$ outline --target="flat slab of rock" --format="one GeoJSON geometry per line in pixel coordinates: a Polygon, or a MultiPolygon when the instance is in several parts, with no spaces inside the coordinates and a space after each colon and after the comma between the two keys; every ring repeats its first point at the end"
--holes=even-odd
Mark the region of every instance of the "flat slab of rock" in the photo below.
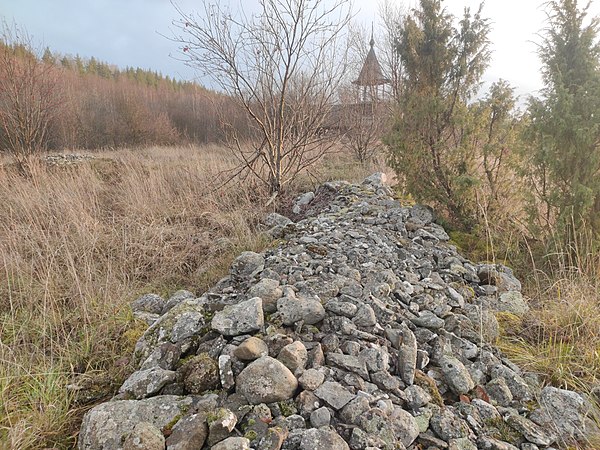
{"type": "Polygon", "coordinates": [[[262,306],[262,300],[256,297],[235,305],[227,306],[221,311],[215,313],[211,323],[212,329],[217,331],[224,336],[236,336],[261,330],[264,325],[264,316],[262,306]]]}
{"type": "Polygon", "coordinates": [[[78,441],[78,450],[108,449],[121,450],[125,439],[140,422],[147,422],[156,428],[161,429],[173,421],[191,406],[193,401],[190,397],[168,396],[159,396],[141,400],[129,400],[115,401],[101,404],[88,411],[84,417],[78,441]]]}
{"type": "Polygon", "coordinates": [[[141,399],[157,393],[167,384],[176,380],[176,372],[163,369],[159,367],[154,367],[149,369],[134,372],[123,384],[119,390],[120,393],[126,394],[136,399],[141,399]]]}
{"type": "Polygon", "coordinates": [[[348,403],[355,398],[355,395],[350,392],[337,382],[332,382],[328,381],[323,383],[314,392],[317,397],[323,400],[333,408],[337,410],[341,409],[348,403]]]}
{"type": "Polygon", "coordinates": [[[300,445],[300,450],[315,450],[319,449],[326,450],[349,450],[349,446],[334,430],[328,429],[319,429],[314,428],[307,430],[303,433],[300,445]]]}

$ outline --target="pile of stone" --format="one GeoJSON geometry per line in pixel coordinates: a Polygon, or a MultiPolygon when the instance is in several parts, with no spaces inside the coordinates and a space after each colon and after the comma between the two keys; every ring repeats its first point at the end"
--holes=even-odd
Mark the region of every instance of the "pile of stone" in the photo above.
{"type": "Polygon", "coordinates": [[[41,158],[43,162],[50,166],[68,166],[82,163],[90,160],[94,158],[94,157],[90,155],[80,154],[57,154],[53,155],[46,155],[41,158]]]}
{"type": "Polygon", "coordinates": [[[535,377],[522,372],[490,344],[498,335],[497,311],[519,315],[528,310],[519,282],[508,268],[500,265],[476,265],[459,255],[430,208],[423,206],[404,207],[391,196],[382,174],[374,174],[360,186],[341,182],[324,184],[314,194],[303,196],[294,208],[294,214],[305,218],[296,222],[274,213],[267,218],[268,232],[282,244],[261,254],[244,252],[233,262],[229,275],[200,297],[181,290],[166,301],[157,295],[145,295],[132,304],[134,313],[151,325],[136,345],[137,370],[126,380],[113,400],[95,407],[85,415],[79,439],[79,449],[115,449],[310,450],[377,449],[528,450],[557,448],[585,439],[589,430],[587,401],[577,393],[550,387],[541,388],[535,377]]]}

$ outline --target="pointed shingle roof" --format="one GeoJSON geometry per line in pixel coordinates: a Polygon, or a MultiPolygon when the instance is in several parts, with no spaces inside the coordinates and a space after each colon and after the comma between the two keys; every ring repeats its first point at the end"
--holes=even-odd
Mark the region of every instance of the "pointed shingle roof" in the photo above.
{"type": "Polygon", "coordinates": [[[390,80],[384,76],[379,62],[376,56],[374,48],[375,41],[372,35],[370,42],[370,48],[361,71],[357,80],[352,83],[361,86],[374,86],[386,84],[390,82],[390,80]]]}

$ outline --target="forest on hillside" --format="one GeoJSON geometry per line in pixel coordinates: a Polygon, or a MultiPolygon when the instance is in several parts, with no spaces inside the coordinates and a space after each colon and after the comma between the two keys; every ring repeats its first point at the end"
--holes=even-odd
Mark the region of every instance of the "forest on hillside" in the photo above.
{"type": "Polygon", "coordinates": [[[22,32],[5,29],[0,41],[0,116],[2,123],[0,130],[0,150],[8,150],[22,145],[42,149],[56,150],[82,148],[92,149],[216,142],[223,137],[219,118],[224,115],[235,120],[237,128],[244,129],[244,118],[229,97],[207,89],[194,82],[176,80],[153,71],[130,67],[121,69],[93,57],[85,58],[54,53],[48,47],[43,51],[36,51],[35,46],[22,32]],[[27,130],[18,133],[14,130],[27,130]]]}

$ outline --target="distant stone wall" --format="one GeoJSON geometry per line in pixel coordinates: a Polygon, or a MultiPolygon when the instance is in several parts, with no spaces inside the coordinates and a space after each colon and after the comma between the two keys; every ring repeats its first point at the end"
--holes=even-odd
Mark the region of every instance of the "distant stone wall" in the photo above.
{"type": "Polygon", "coordinates": [[[261,254],[244,252],[234,261],[229,275],[200,297],[182,290],[167,300],[148,294],[133,303],[134,314],[151,324],[135,348],[139,369],[124,383],[115,399],[91,409],[85,416],[79,439],[79,449],[258,449],[262,450],[413,449],[543,449],[586,438],[586,401],[576,393],[549,387],[542,388],[534,376],[523,373],[490,344],[499,335],[495,310],[521,315],[529,308],[510,269],[499,265],[475,265],[458,254],[443,228],[435,223],[434,211],[425,206],[404,207],[392,197],[382,174],[373,174],[361,186],[341,182],[324,184],[316,192],[300,197],[292,212],[296,221],[274,214],[265,219],[270,235],[282,241],[278,246],[261,254]]]}

